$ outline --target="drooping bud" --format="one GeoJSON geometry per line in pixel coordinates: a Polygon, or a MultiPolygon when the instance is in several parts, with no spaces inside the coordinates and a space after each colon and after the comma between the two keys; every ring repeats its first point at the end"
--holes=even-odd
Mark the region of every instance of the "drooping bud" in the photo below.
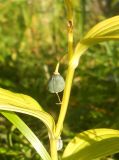
{"type": "Polygon", "coordinates": [[[63,78],[58,71],[59,66],[59,62],[56,67],[55,71],[50,79],[48,83],[48,88],[49,92],[54,93],[58,93],[63,91],[65,86],[65,82],[63,78]]]}

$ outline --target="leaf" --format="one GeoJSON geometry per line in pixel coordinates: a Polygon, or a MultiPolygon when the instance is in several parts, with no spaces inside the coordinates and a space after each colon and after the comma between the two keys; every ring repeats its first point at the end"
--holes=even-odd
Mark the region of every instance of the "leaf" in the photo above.
{"type": "Polygon", "coordinates": [[[104,157],[115,153],[119,152],[119,132],[118,130],[108,129],[93,129],[91,130],[85,131],[79,134],[72,139],[67,146],[63,154],[63,160],[92,160],[98,158],[104,157]]]}
{"type": "Polygon", "coordinates": [[[53,133],[55,129],[55,123],[53,117],[42,109],[42,108],[34,99],[29,96],[21,94],[15,93],[12,92],[4,89],[0,88],[0,110],[8,111],[12,111],[26,114],[33,116],[39,119],[46,125],[51,136],[54,137],[54,133],[53,133]]]}
{"type": "Polygon", "coordinates": [[[75,50],[75,51],[69,63],[69,66],[74,69],[78,66],[81,55],[85,53],[85,51],[90,47],[87,45],[85,45],[79,42],[76,47],[75,50]]]}
{"type": "Polygon", "coordinates": [[[82,43],[88,43],[86,44],[90,43],[93,44],[105,41],[114,40],[116,41],[119,40],[119,35],[114,35],[112,36],[99,37],[95,38],[88,38],[83,40],[82,43]]]}
{"type": "Polygon", "coordinates": [[[9,103],[9,104],[23,107],[24,108],[34,109],[43,110],[42,108],[37,101],[30,97],[30,96],[22,94],[16,93],[14,93],[8,90],[1,88],[0,89],[0,99],[1,103],[2,101],[7,104],[9,103]]]}
{"type": "Polygon", "coordinates": [[[20,129],[19,130],[26,138],[32,145],[37,152],[41,157],[43,160],[51,160],[51,157],[50,156],[40,141],[36,136],[26,124],[14,113],[12,112],[8,112],[2,111],[1,114],[5,116],[12,124],[18,128],[16,129],[20,129]]]}
{"type": "Polygon", "coordinates": [[[86,35],[84,38],[84,39],[89,38],[91,38],[103,36],[103,37],[107,35],[109,35],[113,33],[113,35],[116,31],[116,34],[119,33],[119,16],[115,16],[111,18],[109,18],[101,22],[96,25],[91,29],[90,30],[86,35]]]}
{"type": "Polygon", "coordinates": [[[91,45],[101,42],[111,40],[119,40],[119,16],[114,16],[114,17],[107,19],[101,22],[96,25],[91,29],[90,30],[85,36],[76,46],[74,53],[70,62],[70,66],[74,68],[76,68],[78,66],[79,60],[82,54],[84,54],[84,53],[91,45]]]}

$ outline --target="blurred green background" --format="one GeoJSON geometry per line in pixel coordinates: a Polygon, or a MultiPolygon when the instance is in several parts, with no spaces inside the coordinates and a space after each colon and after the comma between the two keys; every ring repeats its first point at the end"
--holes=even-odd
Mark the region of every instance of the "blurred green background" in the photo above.
{"type": "MultiPolygon", "coordinates": [[[[53,115],[56,120],[61,106],[55,105],[58,101],[56,94],[50,94],[47,90],[47,83],[55,68],[56,62],[67,53],[67,29],[66,12],[64,2],[63,0],[0,0],[0,87],[16,92],[20,92],[31,96],[37,100],[45,110],[53,115]]],[[[119,42],[110,41],[101,43],[90,48],[81,59],[80,64],[75,73],[69,106],[64,126],[62,137],[64,141],[64,148],[68,142],[76,133],[93,128],[110,128],[119,129],[119,42]]],[[[73,1],[74,11],[74,46],[90,28],[100,21],[119,14],[119,0],[76,0],[73,1]]],[[[37,160],[39,157],[31,146],[20,132],[9,122],[5,118],[0,115],[0,160],[26,160],[30,159],[37,160]]],[[[20,116],[42,141],[48,150],[48,140],[47,131],[44,125],[39,121],[32,117],[20,114],[20,116]]],[[[67,67],[67,60],[66,58],[60,67],[60,72],[65,79],[67,67]]],[[[111,156],[113,160],[119,160],[118,154],[111,156]]],[[[62,93],[60,95],[62,98],[62,93]]]]}

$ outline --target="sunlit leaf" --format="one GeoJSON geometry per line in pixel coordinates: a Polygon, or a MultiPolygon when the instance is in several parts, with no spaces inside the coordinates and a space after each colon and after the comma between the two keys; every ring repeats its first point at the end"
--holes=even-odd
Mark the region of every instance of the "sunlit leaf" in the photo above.
{"type": "Polygon", "coordinates": [[[118,130],[108,129],[93,129],[81,133],[76,136],[70,141],[65,150],[63,154],[63,160],[92,160],[96,158],[100,158],[103,157],[119,152],[119,132],[118,130]]]}
{"type": "Polygon", "coordinates": [[[53,136],[53,132],[55,129],[55,123],[53,117],[42,109],[40,105],[32,98],[28,96],[22,94],[14,93],[10,91],[4,89],[0,89],[0,110],[8,111],[12,111],[26,114],[33,116],[39,119],[47,126],[48,130],[49,131],[51,136],[53,136]]]}
{"type": "Polygon", "coordinates": [[[2,114],[13,124],[18,128],[16,129],[20,129],[19,130],[26,138],[32,145],[37,152],[41,157],[43,160],[51,160],[50,156],[40,141],[31,130],[16,114],[12,112],[9,112],[1,111],[1,115],[2,114]]]}
{"type": "Polygon", "coordinates": [[[114,16],[114,17],[107,19],[99,23],[92,28],[76,46],[74,53],[70,62],[70,66],[73,66],[71,67],[76,68],[78,65],[80,56],[92,45],[100,42],[111,40],[119,40],[119,16],[114,16]]]}
{"type": "Polygon", "coordinates": [[[0,89],[0,99],[1,103],[2,101],[6,104],[10,104],[16,106],[20,106],[24,108],[34,109],[43,110],[42,108],[37,101],[30,97],[30,96],[22,94],[12,92],[8,90],[1,88],[0,89]]]}
{"type": "Polygon", "coordinates": [[[102,37],[109,35],[113,33],[113,35],[116,31],[116,35],[118,33],[119,35],[119,16],[115,16],[115,17],[110,18],[103,21],[99,23],[92,28],[90,30],[83,39],[92,38],[96,37],[95,38],[102,36],[100,37],[104,36],[102,37]]]}
{"type": "Polygon", "coordinates": [[[74,69],[78,66],[81,55],[85,53],[85,51],[90,47],[87,45],[85,45],[81,43],[78,43],[76,47],[75,51],[69,63],[69,66],[70,64],[71,68],[75,68],[74,69]]]}
{"type": "Polygon", "coordinates": [[[88,38],[83,40],[82,43],[84,43],[89,44],[87,43],[94,44],[100,42],[112,40],[116,40],[115,41],[119,40],[119,35],[111,35],[113,36],[109,35],[111,36],[100,37],[94,38],[88,38]]]}

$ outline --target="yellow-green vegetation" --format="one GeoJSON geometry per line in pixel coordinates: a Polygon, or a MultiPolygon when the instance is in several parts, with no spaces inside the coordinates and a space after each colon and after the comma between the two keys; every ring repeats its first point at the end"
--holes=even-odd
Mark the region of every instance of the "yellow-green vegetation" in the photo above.
{"type": "Polygon", "coordinates": [[[119,64],[118,60],[119,56],[119,13],[117,7],[119,4],[119,0],[111,1],[105,1],[105,3],[101,1],[69,0],[54,1],[50,0],[45,1],[39,0],[1,0],[0,3],[0,57],[0,106],[1,118],[1,130],[0,135],[1,139],[0,146],[0,159],[10,159],[15,160],[19,159],[23,160],[31,159],[56,160],[60,159],[67,160],[108,160],[108,158],[115,160],[119,159],[119,126],[118,124],[119,120],[118,116],[119,110],[119,64]],[[65,88],[63,79],[61,76],[65,77],[65,88]],[[53,78],[49,81],[51,73],[53,78]],[[11,122],[11,124],[4,118],[5,117],[11,122]],[[48,88],[50,92],[55,94],[48,93],[48,88]],[[61,91],[64,89],[63,94],[61,91]],[[48,80],[50,86],[48,86],[48,80]]]}

